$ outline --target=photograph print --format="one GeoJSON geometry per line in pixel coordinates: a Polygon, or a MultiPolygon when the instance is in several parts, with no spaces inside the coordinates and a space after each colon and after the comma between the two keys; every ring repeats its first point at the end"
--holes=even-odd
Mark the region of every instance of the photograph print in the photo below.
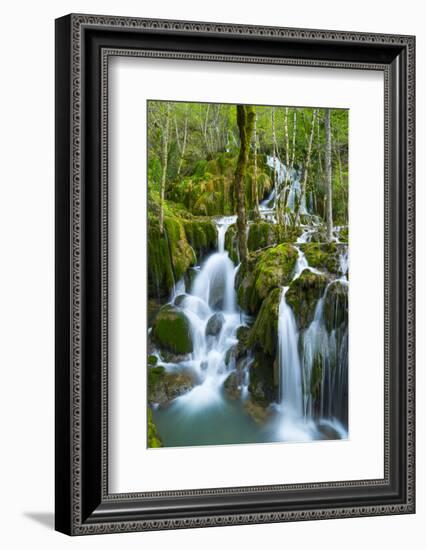
{"type": "Polygon", "coordinates": [[[147,446],[151,448],[256,443],[284,443],[348,439],[348,365],[349,221],[348,110],[331,108],[186,102],[151,100],[147,102],[147,273],[147,361],[141,368],[146,369],[148,424],[147,446]]]}

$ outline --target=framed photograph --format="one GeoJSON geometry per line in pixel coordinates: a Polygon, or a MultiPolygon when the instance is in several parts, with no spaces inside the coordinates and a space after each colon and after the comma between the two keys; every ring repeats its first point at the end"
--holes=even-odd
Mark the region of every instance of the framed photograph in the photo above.
{"type": "Polygon", "coordinates": [[[73,535],[415,513],[414,378],[415,38],[404,36],[71,14],[56,20],[56,530],[73,535]]]}

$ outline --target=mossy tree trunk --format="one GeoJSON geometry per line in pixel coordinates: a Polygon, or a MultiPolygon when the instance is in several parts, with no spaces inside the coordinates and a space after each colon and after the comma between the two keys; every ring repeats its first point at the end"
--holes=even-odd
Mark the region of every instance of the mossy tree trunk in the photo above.
{"type": "Polygon", "coordinates": [[[255,114],[254,123],[254,164],[253,187],[253,192],[252,194],[253,198],[255,218],[260,220],[259,201],[258,187],[257,174],[257,114],[255,114]]]}
{"type": "Polygon", "coordinates": [[[332,240],[333,235],[332,232],[333,228],[332,209],[332,177],[331,154],[331,137],[330,114],[330,110],[328,107],[325,111],[325,132],[326,136],[325,157],[326,192],[326,214],[327,236],[328,243],[332,240]]]}
{"type": "Polygon", "coordinates": [[[167,174],[168,160],[169,127],[170,111],[170,102],[167,102],[165,118],[165,122],[163,134],[162,155],[162,173],[160,187],[160,205],[159,223],[160,233],[163,234],[164,230],[164,201],[166,181],[167,174]]]}
{"type": "Polygon", "coordinates": [[[246,212],[244,183],[246,171],[248,163],[249,150],[253,132],[255,118],[256,114],[253,106],[237,105],[237,121],[240,138],[240,149],[235,174],[235,189],[237,208],[237,218],[238,240],[240,261],[244,265],[247,261],[248,256],[247,241],[247,217],[246,212]]]}

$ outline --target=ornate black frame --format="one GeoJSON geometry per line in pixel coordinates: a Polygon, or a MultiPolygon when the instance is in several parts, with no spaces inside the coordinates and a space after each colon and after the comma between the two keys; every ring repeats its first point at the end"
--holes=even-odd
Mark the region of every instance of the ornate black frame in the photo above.
{"type": "Polygon", "coordinates": [[[415,70],[415,38],[411,36],[386,35],[180,21],[154,20],[72,14],[56,20],[56,421],[56,530],[73,535],[361,516],[415,513],[414,405],[414,272],[415,70]],[[107,85],[108,58],[112,55],[122,55],[252,63],[296,64],[303,66],[335,67],[383,71],[385,80],[385,319],[385,404],[384,479],[373,480],[147,493],[109,494],[107,483],[107,223],[107,124],[108,118],[107,85]]]}

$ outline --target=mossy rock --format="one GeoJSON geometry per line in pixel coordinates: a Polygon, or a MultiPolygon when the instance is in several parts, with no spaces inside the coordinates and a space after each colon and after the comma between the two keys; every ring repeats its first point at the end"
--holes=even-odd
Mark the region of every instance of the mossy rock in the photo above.
{"type": "Polygon", "coordinates": [[[198,263],[209,253],[216,248],[217,242],[217,232],[214,223],[210,220],[193,219],[184,221],[184,227],[186,238],[188,242],[196,254],[198,263]]]}
{"type": "Polygon", "coordinates": [[[162,305],[161,301],[155,298],[148,298],[147,304],[147,308],[148,326],[151,326],[158,312],[162,306],[162,305]]]}
{"type": "Polygon", "coordinates": [[[175,281],[180,279],[189,268],[196,263],[196,259],[194,251],[188,242],[186,236],[183,221],[176,217],[164,217],[164,232],[161,235],[157,219],[150,217],[148,225],[148,294],[150,298],[162,298],[167,297],[173,287],[175,281]]]}
{"type": "Polygon", "coordinates": [[[193,352],[193,346],[190,329],[189,321],[183,312],[177,308],[169,304],[162,307],[154,321],[151,334],[152,339],[160,348],[175,354],[186,354],[193,352]]]}
{"type": "Polygon", "coordinates": [[[224,244],[225,250],[227,250],[230,258],[234,264],[238,264],[239,262],[238,241],[238,237],[237,228],[236,224],[231,224],[228,228],[225,235],[225,240],[224,244]]]}
{"type": "Polygon", "coordinates": [[[179,280],[188,269],[188,268],[196,263],[194,251],[188,242],[186,236],[183,222],[176,218],[170,218],[166,217],[164,220],[164,225],[167,235],[173,267],[175,280],[179,280]]]}
{"type": "Polygon", "coordinates": [[[319,269],[324,269],[333,274],[337,274],[339,270],[339,257],[342,250],[342,247],[338,244],[334,242],[328,243],[321,243],[311,242],[302,244],[301,248],[305,255],[309,265],[312,267],[319,269]]]}
{"type": "Polygon", "coordinates": [[[147,361],[149,366],[156,366],[158,362],[158,357],[152,354],[148,356],[148,360],[147,361]]]}
{"type": "Polygon", "coordinates": [[[153,421],[152,412],[151,408],[149,406],[147,409],[147,430],[148,448],[158,448],[163,446],[162,442],[157,430],[156,426],[153,421]]]}
{"type": "Polygon", "coordinates": [[[329,285],[324,301],[324,318],[326,327],[329,332],[340,327],[343,324],[347,324],[348,320],[348,285],[340,281],[335,281],[329,285]]]}
{"type": "Polygon", "coordinates": [[[249,261],[248,264],[237,277],[238,285],[237,296],[239,305],[247,312],[254,314],[258,311],[263,301],[272,289],[286,286],[291,282],[298,254],[296,249],[291,244],[283,244],[270,248],[257,255],[254,261],[249,261]]]}
{"type": "Polygon", "coordinates": [[[278,288],[272,290],[263,302],[254,324],[249,333],[247,341],[249,347],[253,347],[259,349],[265,354],[269,355],[273,362],[277,350],[279,306],[282,290],[278,288]]]}
{"type": "Polygon", "coordinates": [[[194,386],[193,376],[188,371],[172,372],[167,372],[164,367],[158,366],[160,367],[152,367],[148,368],[148,402],[152,404],[156,403],[162,405],[163,405],[191,390],[194,386]]]}
{"type": "Polygon", "coordinates": [[[291,283],[286,295],[286,302],[292,307],[297,325],[299,329],[305,329],[312,321],[314,317],[316,305],[323,294],[328,281],[328,277],[321,273],[314,273],[308,269],[305,269],[298,278],[291,283]]]}
{"type": "Polygon", "coordinates": [[[161,235],[158,224],[148,223],[148,293],[149,297],[158,298],[164,298],[169,294],[174,284],[174,279],[173,268],[167,239],[165,234],[161,235]]]}
{"type": "Polygon", "coordinates": [[[274,382],[273,358],[260,352],[255,352],[255,359],[250,368],[250,379],[248,389],[252,400],[258,404],[265,407],[277,400],[277,388],[274,382]]]}
{"type": "Polygon", "coordinates": [[[269,223],[265,221],[253,222],[255,223],[250,224],[249,228],[247,245],[249,251],[253,251],[257,250],[273,245],[277,244],[277,232],[276,225],[269,223]]]}

